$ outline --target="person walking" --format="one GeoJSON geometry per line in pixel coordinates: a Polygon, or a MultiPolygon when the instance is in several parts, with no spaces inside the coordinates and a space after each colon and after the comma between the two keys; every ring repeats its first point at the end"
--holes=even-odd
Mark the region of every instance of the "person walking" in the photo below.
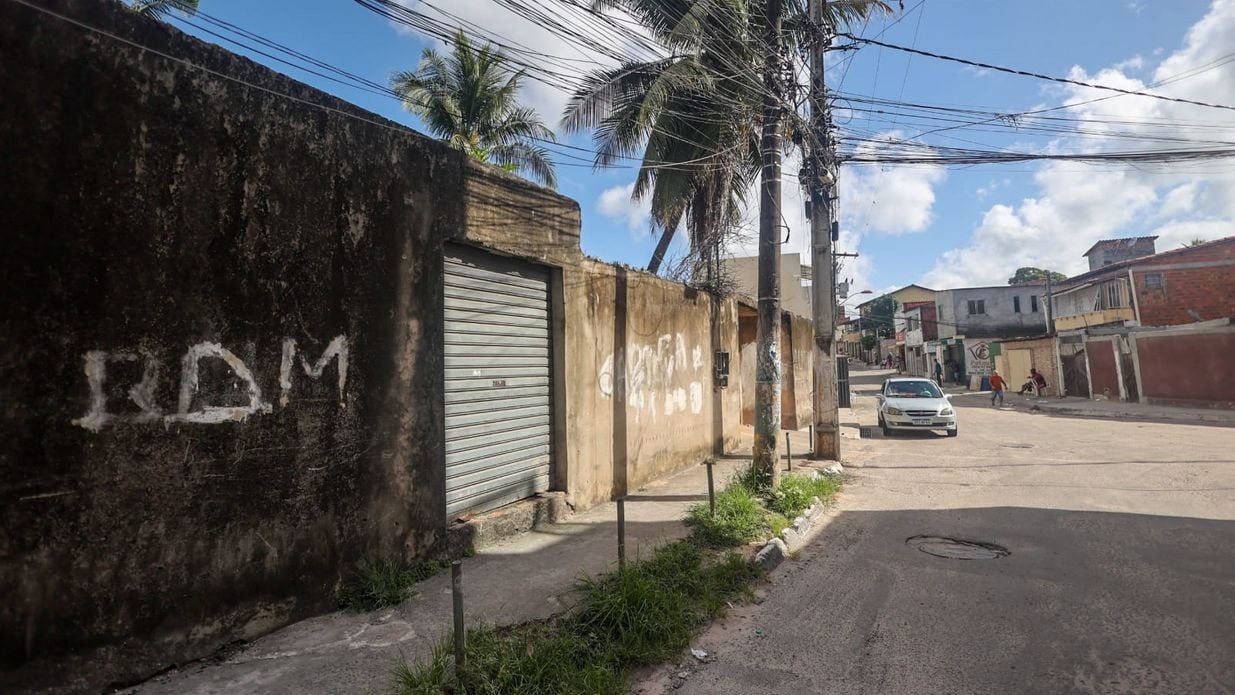
{"type": "Polygon", "coordinates": [[[934,362],[934,366],[933,371],[935,380],[938,386],[942,387],[943,371],[943,367],[941,363],[936,359],[934,362]]]}
{"type": "Polygon", "coordinates": [[[997,371],[993,371],[989,379],[990,386],[992,391],[991,402],[994,407],[996,398],[998,398],[1000,407],[1004,405],[1004,391],[1007,384],[1002,377],[997,371]]]}

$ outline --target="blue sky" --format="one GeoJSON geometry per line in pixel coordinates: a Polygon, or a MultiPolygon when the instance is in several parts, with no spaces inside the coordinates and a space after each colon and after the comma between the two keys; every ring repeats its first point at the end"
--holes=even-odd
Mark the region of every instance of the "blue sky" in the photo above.
{"type": "MultiPolygon", "coordinates": [[[[1230,164],[1219,162],[1187,169],[1129,170],[1027,163],[954,169],[847,167],[841,177],[842,244],[862,257],[845,270],[859,288],[880,290],[916,281],[938,287],[1001,283],[1020,265],[1047,265],[1072,273],[1083,270],[1082,252],[1100,237],[1158,233],[1160,251],[1195,237],[1210,238],[1235,234],[1235,178],[1230,164]]],[[[1041,0],[1031,3],[960,0],[906,0],[906,11],[852,30],[889,42],[1026,70],[1137,89],[1184,70],[1203,68],[1201,73],[1153,91],[1214,102],[1235,104],[1235,63],[1214,64],[1235,49],[1235,0],[1041,0]]],[[[349,0],[202,0],[201,10],[370,79],[385,82],[393,70],[414,68],[428,39],[397,28],[349,0]]],[[[829,74],[830,86],[849,94],[1017,112],[1106,94],[1003,74],[869,46],[850,54],[839,54],[829,74]]],[[[644,266],[654,245],[642,206],[628,202],[624,189],[635,177],[630,168],[595,171],[585,166],[560,166],[559,190],[583,206],[583,250],[603,259],[644,266]]],[[[1068,111],[1101,119],[1175,119],[1211,123],[1226,139],[1235,140],[1235,112],[1174,105],[1133,96],[1113,99],[1068,111]]],[[[963,130],[925,138],[932,144],[1066,151],[1161,145],[1083,139],[1059,140],[1017,132],[988,133],[963,130]]],[[[489,0],[455,0],[445,5],[477,23],[536,45],[551,45],[555,39],[508,15],[489,0]]],[[[417,123],[394,100],[330,82],[254,55],[256,60],[387,117],[417,128],[417,123]]],[[[542,85],[530,84],[525,98],[555,126],[564,96],[542,85]]],[[[845,125],[907,136],[920,132],[920,123],[854,120],[845,125]]],[[[805,250],[804,218],[791,214],[789,251],[805,250]]],[[[798,209],[795,186],[788,184],[786,209],[798,209]]],[[[228,44],[177,21],[178,26],[213,42],[228,44]]],[[[565,142],[588,145],[586,134],[564,138],[565,142]]]]}

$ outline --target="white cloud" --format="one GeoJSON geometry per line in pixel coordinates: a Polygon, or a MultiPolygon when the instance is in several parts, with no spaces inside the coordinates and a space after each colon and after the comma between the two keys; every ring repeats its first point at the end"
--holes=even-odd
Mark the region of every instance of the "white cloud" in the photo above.
{"type": "Polygon", "coordinates": [[[1157,214],[1161,217],[1168,217],[1188,213],[1194,209],[1196,204],[1198,193],[1202,185],[1198,180],[1180,185],[1166,193],[1157,214]]]}
{"type": "MultiPolygon", "coordinates": [[[[839,184],[841,195],[841,211],[843,223],[864,233],[895,235],[924,231],[933,219],[932,211],[936,198],[934,189],[946,179],[946,170],[936,167],[894,167],[850,166],[842,170],[839,184]]],[[[901,131],[890,131],[876,136],[875,140],[896,140],[906,137],[901,131]]],[[[875,149],[873,144],[858,148],[858,153],[875,149]]]]}
{"type": "MultiPolygon", "coordinates": [[[[1038,193],[1024,200],[999,202],[988,210],[966,244],[942,254],[921,280],[926,285],[944,287],[1003,283],[1019,265],[1046,266],[1072,275],[1088,268],[1081,254],[1098,239],[1119,236],[1159,234],[1158,250],[1170,250],[1193,238],[1209,239],[1235,235],[1235,175],[1226,164],[1192,164],[1182,163],[1156,167],[1118,167],[1055,163],[1042,166],[1034,177],[1038,193]]],[[[1214,0],[1207,14],[1190,29],[1181,48],[1170,54],[1151,70],[1152,78],[1141,81],[1125,72],[1149,68],[1144,59],[1127,61],[1091,74],[1077,65],[1068,74],[1074,79],[1214,103],[1235,104],[1235,63],[1219,63],[1235,43],[1235,0],[1214,0]]],[[[1064,113],[1096,121],[1086,126],[1100,131],[1129,130],[1141,136],[1185,137],[1197,140],[1230,140],[1235,138],[1235,113],[1136,96],[1112,96],[1110,92],[1072,86],[1064,92],[1062,103],[1077,105],[1064,113]]],[[[1094,137],[1052,141],[1048,151],[1158,149],[1180,145],[1168,142],[1140,142],[1094,137]]]]}
{"type": "Polygon", "coordinates": [[[598,198],[597,207],[604,216],[624,223],[631,232],[633,237],[636,241],[645,239],[651,235],[650,208],[650,200],[635,201],[630,198],[635,186],[633,182],[623,186],[616,186],[604,190],[598,198]]]}
{"type": "Polygon", "coordinates": [[[1155,245],[1158,251],[1164,251],[1176,249],[1193,240],[1198,239],[1206,241],[1231,236],[1235,233],[1229,220],[1194,220],[1182,222],[1172,222],[1155,229],[1150,233],[1160,236],[1155,245]]]}

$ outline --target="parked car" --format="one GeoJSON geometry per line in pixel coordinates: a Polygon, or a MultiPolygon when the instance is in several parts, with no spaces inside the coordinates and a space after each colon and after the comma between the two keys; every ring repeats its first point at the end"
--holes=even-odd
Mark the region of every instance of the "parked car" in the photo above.
{"type": "Polygon", "coordinates": [[[885,381],[881,392],[877,394],[878,408],[878,421],[884,435],[889,437],[895,430],[944,430],[950,438],[958,435],[956,413],[950,401],[951,395],[945,395],[933,381],[925,378],[893,378],[885,381]]]}

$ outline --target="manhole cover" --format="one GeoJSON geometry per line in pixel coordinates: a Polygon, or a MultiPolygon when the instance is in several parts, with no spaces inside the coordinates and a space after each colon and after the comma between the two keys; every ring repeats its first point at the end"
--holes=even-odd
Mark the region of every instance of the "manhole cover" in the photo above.
{"type": "Polygon", "coordinates": [[[997,544],[936,536],[920,535],[907,538],[906,544],[925,553],[942,558],[968,560],[985,560],[998,559],[1011,554],[1008,549],[997,544]]]}

